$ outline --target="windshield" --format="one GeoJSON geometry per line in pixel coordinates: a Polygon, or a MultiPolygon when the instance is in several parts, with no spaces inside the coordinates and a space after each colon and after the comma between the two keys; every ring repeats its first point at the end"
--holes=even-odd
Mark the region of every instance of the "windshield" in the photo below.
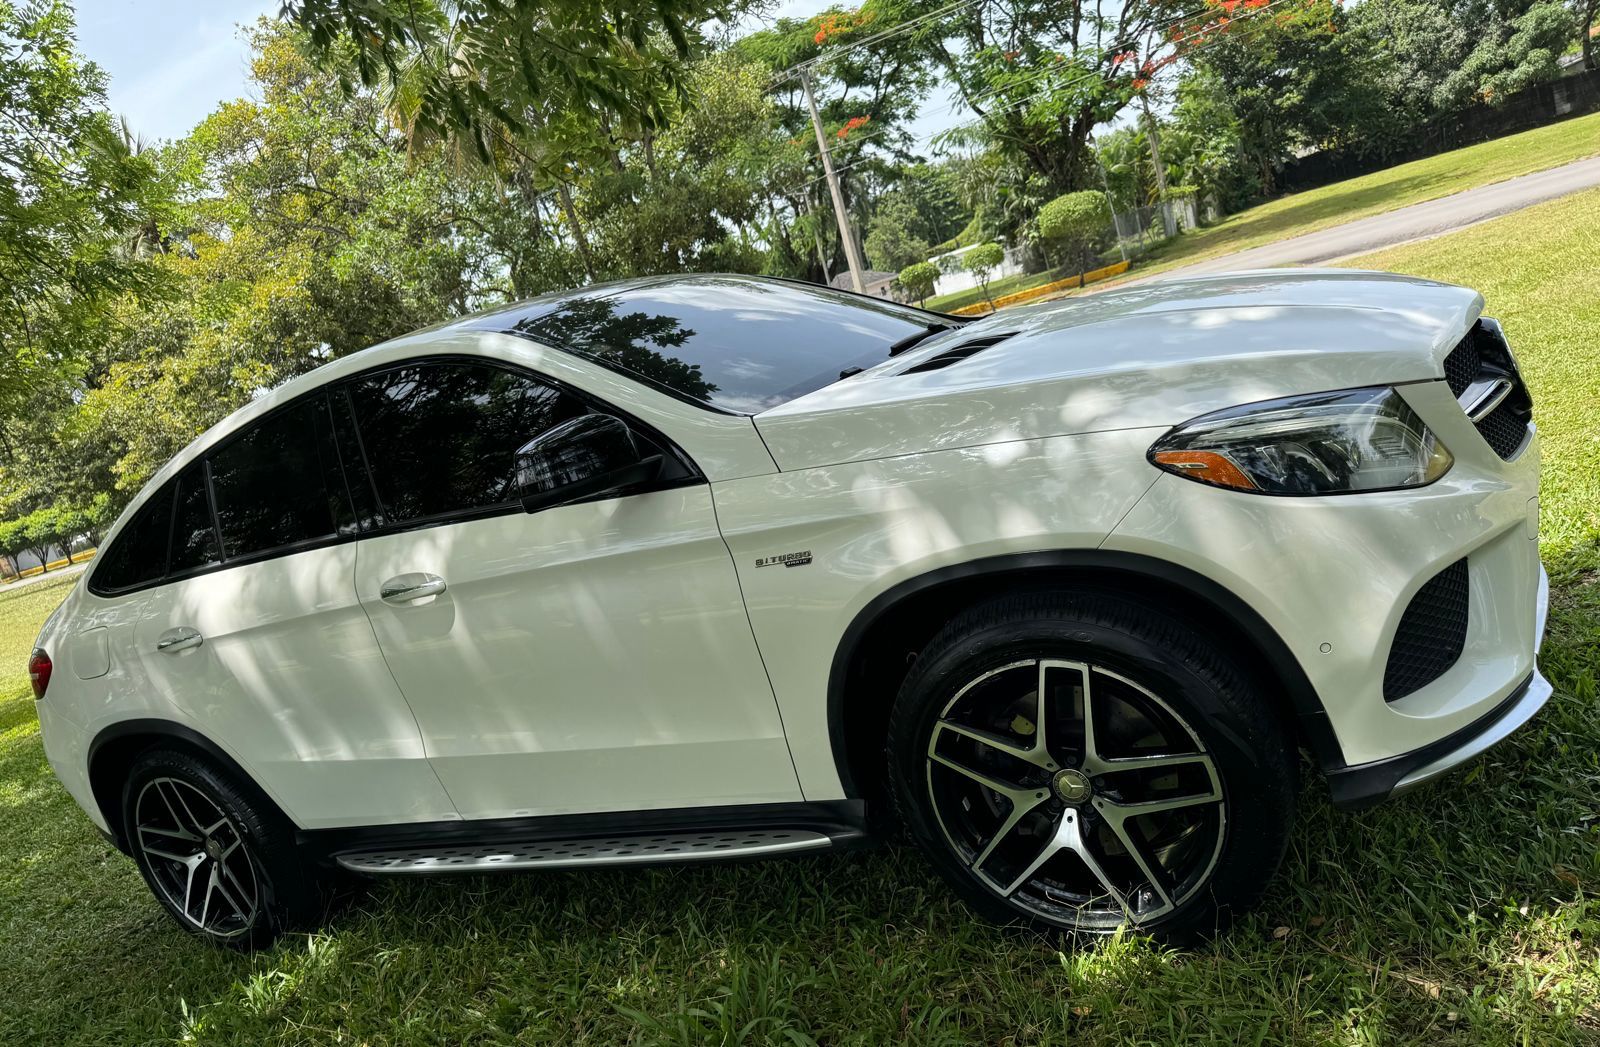
{"type": "Polygon", "coordinates": [[[841,379],[841,373],[883,362],[894,344],[922,332],[944,318],[920,310],[818,286],[736,276],[688,276],[671,281],[617,289],[600,288],[565,299],[554,310],[516,322],[512,331],[584,356],[679,395],[729,411],[756,414],[841,379]]]}

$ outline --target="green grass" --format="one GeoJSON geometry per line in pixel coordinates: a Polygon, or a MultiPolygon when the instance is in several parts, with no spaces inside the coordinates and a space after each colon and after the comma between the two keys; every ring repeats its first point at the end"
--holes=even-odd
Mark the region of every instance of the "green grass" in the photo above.
{"type": "Polygon", "coordinates": [[[1231,216],[1216,225],[1159,245],[1129,276],[1144,276],[1292,237],[1600,154],[1600,113],[1596,113],[1422,159],[1349,180],[1279,198],[1231,216]]]}
{"type": "MultiPolygon", "coordinates": [[[[1042,272],[1019,274],[990,282],[989,297],[995,298],[1075,275],[1076,266],[1069,272],[1067,267],[1059,267],[1042,272]]],[[[930,297],[925,304],[926,308],[939,311],[947,311],[985,301],[984,293],[978,287],[941,296],[930,297]]]]}
{"type": "Polygon", "coordinates": [[[1595,703],[1600,625],[1600,192],[1592,192],[1358,262],[1468,283],[1481,289],[1514,342],[1536,396],[1545,452],[1544,551],[1557,587],[1543,665],[1557,692],[1537,721],[1471,769],[1425,791],[1352,817],[1330,810],[1323,785],[1310,775],[1288,859],[1259,913],[1205,948],[1171,952],[1131,938],[1064,953],[1053,941],[977,923],[908,849],[717,868],[535,875],[380,884],[318,935],[293,937],[254,957],[217,952],[178,933],[148,896],[129,862],[102,843],[45,767],[20,661],[61,585],[0,596],[0,1043],[549,1043],[823,1043],[1600,1044],[1600,711],[1595,703]]]}

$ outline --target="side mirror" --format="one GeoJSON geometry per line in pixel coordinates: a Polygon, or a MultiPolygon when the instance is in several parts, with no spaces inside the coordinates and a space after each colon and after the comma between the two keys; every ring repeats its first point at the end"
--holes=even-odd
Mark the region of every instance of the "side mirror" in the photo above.
{"type": "Polygon", "coordinates": [[[520,447],[515,455],[517,488],[524,510],[531,512],[649,481],[661,472],[662,456],[642,457],[627,425],[612,415],[590,414],[556,425],[520,447]]]}

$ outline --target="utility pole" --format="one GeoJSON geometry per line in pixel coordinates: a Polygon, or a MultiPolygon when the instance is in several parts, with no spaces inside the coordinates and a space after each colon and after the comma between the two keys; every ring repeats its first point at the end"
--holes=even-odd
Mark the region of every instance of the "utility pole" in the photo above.
{"type": "Polygon", "coordinates": [[[857,292],[864,292],[863,272],[864,268],[849,221],[840,185],[832,163],[830,151],[812,89],[809,70],[802,69],[800,73],[801,84],[805,92],[833,205],[834,212],[851,277],[853,289],[857,292]]]}
{"type": "Polygon", "coordinates": [[[1171,212],[1167,194],[1168,190],[1165,167],[1161,156],[1158,125],[1149,107],[1147,95],[1141,93],[1140,98],[1152,157],[1154,174],[1157,185],[1164,230],[1169,238],[1177,234],[1175,219],[1171,212]]]}
{"type": "MultiPolygon", "coordinates": [[[[1112,195],[1107,174],[1100,157],[1098,144],[1091,133],[1088,137],[1087,144],[1094,153],[1096,167],[1099,172],[1108,203],[1111,207],[1113,218],[1113,234],[1116,240],[1121,260],[1127,263],[1128,257],[1116,211],[1116,202],[1112,195]]],[[[1136,227],[1138,226],[1137,206],[1135,206],[1134,215],[1136,227]]]]}

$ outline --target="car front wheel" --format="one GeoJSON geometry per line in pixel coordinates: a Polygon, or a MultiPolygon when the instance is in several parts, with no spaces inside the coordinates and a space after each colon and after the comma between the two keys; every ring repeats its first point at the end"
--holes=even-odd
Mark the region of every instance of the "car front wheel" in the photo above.
{"type": "Polygon", "coordinates": [[[1019,595],[974,608],[952,621],[921,651],[892,708],[888,751],[897,807],[913,838],[974,909],[994,919],[1090,935],[1128,926],[1175,942],[1213,931],[1256,902],[1282,859],[1295,805],[1295,761],[1285,731],[1248,674],[1195,625],[1152,606],[1111,593],[1019,595]]]}

